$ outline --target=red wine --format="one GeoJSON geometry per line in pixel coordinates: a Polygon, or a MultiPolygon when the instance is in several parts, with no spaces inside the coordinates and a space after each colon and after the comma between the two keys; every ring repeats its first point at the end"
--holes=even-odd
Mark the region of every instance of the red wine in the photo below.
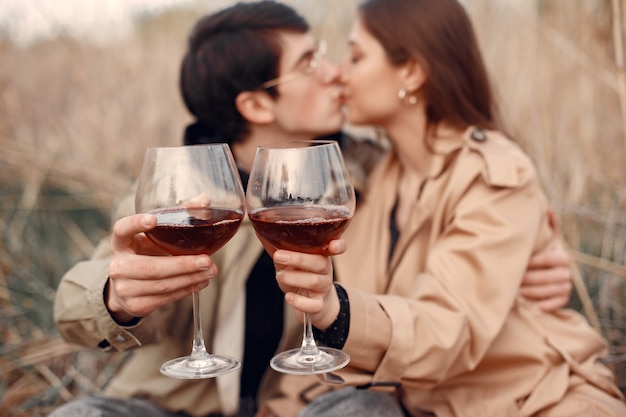
{"type": "Polygon", "coordinates": [[[243,213],[237,210],[217,208],[190,209],[181,206],[154,210],[148,212],[157,216],[157,226],[146,234],[154,243],[173,255],[184,255],[205,253],[211,255],[223,246],[236,232],[243,218],[243,213]]]}
{"type": "Polygon", "coordinates": [[[329,242],[340,237],[347,227],[352,217],[352,211],[344,206],[281,206],[283,207],[263,208],[254,210],[249,215],[255,230],[261,239],[278,248],[315,254],[322,253],[327,247],[329,242]]]}

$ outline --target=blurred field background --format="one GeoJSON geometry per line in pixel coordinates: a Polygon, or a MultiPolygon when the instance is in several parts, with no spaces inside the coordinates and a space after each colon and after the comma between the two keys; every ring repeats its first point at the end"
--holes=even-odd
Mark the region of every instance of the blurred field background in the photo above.
{"type": "MultiPolygon", "coordinates": [[[[133,15],[134,28],[119,36],[101,29],[96,37],[74,36],[60,25],[53,37],[30,43],[10,37],[9,27],[0,25],[0,283],[0,416],[43,416],[56,405],[82,394],[93,392],[104,386],[125,355],[85,351],[64,343],[57,337],[52,316],[52,305],[57,282],[71,265],[88,257],[99,240],[109,232],[111,211],[137,175],[146,146],[179,144],[189,118],[177,93],[178,66],[189,29],[199,16],[234,1],[185,1],[183,7],[133,15]]],[[[626,106],[626,82],[624,66],[624,1],[618,0],[466,0],[490,70],[494,78],[509,129],[536,162],[575,263],[576,290],[571,301],[609,341],[612,354],[606,359],[616,372],[622,389],[626,388],[626,106]]],[[[340,59],[357,0],[288,0],[311,20],[316,32],[329,41],[331,59],[340,59]]]]}

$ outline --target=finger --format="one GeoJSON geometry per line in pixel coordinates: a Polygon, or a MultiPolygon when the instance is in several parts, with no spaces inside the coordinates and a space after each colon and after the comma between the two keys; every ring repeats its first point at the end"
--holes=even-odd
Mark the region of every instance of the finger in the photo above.
{"type": "Polygon", "coordinates": [[[282,268],[277,267],[277,270],[282,269],[285,267],[289,267],[321,274],[326,274],[331,271],[332,265],[329,258],[323,255],[309,254],[283,250],[277,250],[273,255],[273,259],[275,263],[280,265],[282,268]]]}
{"type": "Polygon", "coordinates": [[[343,253],[347,250],[347,246],[344,239],[337,239],[330,242],[327,249],[328,253],[326,254],[330,256],[342,254],[343,253]]]}
{"type": "Polygon", "coordinates": [[[559,283],[559,284],[571,281],[569,269],[560,267],[562,268],[544,269],[538,269],[526,271],[523,278],[522,287],[526,286],[545,285],[555,283],[559,283]]]}
{"type": "Polygon", "coordinates": [[[567,282],[559,283],[529,286],[524,286],[520,288],[520,294],[526,298],[533,300],[538,300],[555,297],[568,297],[571,290],[571,283],[567,282]]]}
{"type": "Polygon", "coordinates": [[[109,277],[114,278],[123,278],[141,280],[145,279],[150,280],[161,279],[200,272],[206,274],[208,278],[214,277],[218,272],[217,267],[207,255],[156,256],[133,255],[133,254],[125,256],[116,256],[112,257],[109,267],[109,277]]]}
{"type": "Polygon", "coordinates": [[[554,298],[549,298],[541,300],[534,302],[537,307],[543,311],[548,312],[552,312],[566,306],[568,302],[569,298],[567,297],[552,297],[554,298]]]}
{"type": "Polygon", "coordinates": [[[557,267],[565,267],[569,268],[570,262],[569,255],[567,252],[560,250],[548,250],[546,251],[539,252],[532,256],[529,261],[528,268],[529,270],[534,269],[547,269],[557,267]]]}
{"type": "Polygon", "coordinates": [[[156,218],[154,215],[146,214],[138,214],[119,219],[113,226],[113,233],[111,245],[113,251],[120,251],[132,246],[136,235],[153,229],[156,225],[156,218]]]}
{"type": "Polygon", "coordinates": [[[199,292],[208,285],[208,280],[207,282],[195,285],[184,287],[177,290],[164,293],[154,294],[150,294],[139,297],[135,297],[122,301],[123,310],[135,317],[144,317],[148,315],[156,309],[166,304],[174,302],[186,297],[195,292],[199,292]]]}
{"type": "Polygon", "coordinates": [[[285,301],[297,310],[304,313],[315,314],[319,313],[322,309],[324,305],[323,301],[321,297],[308,297],[304,295],[294,292],[289,292],[285,294],[285,301]]]}
{"type": "Polygon", "coordinates": [[[126,299],[155,295],[173,293],[185,288],[196,286],[201,286],[205,287],[214,276],[210,276],[202,272],[187,274],[163,279],[143,280],[121,279],[115,279],[111,278],[112,284],[115,288],[116,293],[126,299]]]}
{"type": "Polygon", "coordinates": [[[325,274],[320,274],[299,270],[282,270],[276,272],[276,279],[281,287],[290,289],[294,292],[296,288],[309,291],[309,296],[315,296],[310,292],[318,293],[327,292],[332,283],[332,277],[325,274]]]}

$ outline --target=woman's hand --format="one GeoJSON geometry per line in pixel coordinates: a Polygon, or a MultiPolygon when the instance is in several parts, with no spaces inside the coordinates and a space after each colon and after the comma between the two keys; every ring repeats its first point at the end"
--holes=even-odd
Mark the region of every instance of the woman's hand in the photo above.
{"type": "Polygon", "coordinates": [[[343,238],[330,242],[327,253],[320,255],[282,250],[277,250],[272,254],[276,270],[276,278],[280,287],[285,293],[285,301],[299,312],[311,314],[312,325],[319,329],[324,330],[333,323],[339,313],[339,301],[333,281],[333,266],[330,256],[344,253],[346,248],[343,238]]]}

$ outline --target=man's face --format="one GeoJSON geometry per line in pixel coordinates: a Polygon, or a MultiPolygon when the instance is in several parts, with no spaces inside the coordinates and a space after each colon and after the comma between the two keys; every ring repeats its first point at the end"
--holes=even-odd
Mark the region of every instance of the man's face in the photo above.
{"type": "Polygon", "coordinates": [[[276,98],[274,111],[277,126],[295,139],[302,138],[310,139],[314,137],[336,132],[342,127],[343,117],[340,104],[339,69],[323,57],[319,55],[315,71],[308,70],[318,44],[310,33],[302,34],[286,33],[281,36],[283,47],[279,76],[276,87],[280,97],[276,98]]]}

